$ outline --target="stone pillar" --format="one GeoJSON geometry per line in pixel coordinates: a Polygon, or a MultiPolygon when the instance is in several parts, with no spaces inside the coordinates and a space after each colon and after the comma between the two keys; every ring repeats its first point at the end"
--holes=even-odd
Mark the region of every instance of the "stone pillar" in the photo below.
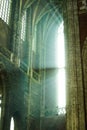
{"type": "Polygon", "coordinates": [[[64,8],[64,15],[65,33],[65,38],[66,54],[66,58],[67,64],[66,62],[67,70],[67,75],[66,73],[67,79],[67,103],[66,110],[67,126],[67,130],[85,130],[85,119],[84,102],[83,84],[82,81],[82,73],[81,56],[80,49],[79,32],[78,14],[77,1],[78,0],[67,0],[66,4],[64,8]]]}
{"type": "Polygon", "coordinates": [[[21,25],[21,16],[22,16],[21,12],[20,1],[18,2],[17,0],[15,7],[16,5],[14,15],[14,21],[13,26],[14,24],[13,31],[13,42],[12,40],[13,44],[13,52],[17,57],[21,57],[19,56],[20,54],[19,50],[20,52],[20,39],[21,25]]]}
{"type": "Polygon", "coordinates": [[[40,55],[40,65],[41,71],[40,69],[41,73],[40,71],[41,77],[41,95],[40,106],[41,104],[40,109],[41,109],[40,114],[40,130],[43,130],[43,122],[45,115],[45,86],[46,88],[45,84],[45,80],[46,70],[45,71],[46,67],[46,58],[45,54],[46,56],[46,51],[45,40],[43,38],[43,32],[44,30],[43,23],[41,20],[40,25],[41,23],[40,28],[41,33],[40,31],[41,34],[40,35],[40,42],[41,40],[40,52],[41,50],[40,55]]]}
{"type": "MultiPolygon", "coordinates": [[[[85,112],[86,122],[87,120],[87,36],[86,38],[83,45],[82,52],[82,57],[83,69],[84,83],[84,91],[85,95],[84,93],[85,101],[85,112]]],[[[87,127],[87,124],[86,125],[87,127]]]]}

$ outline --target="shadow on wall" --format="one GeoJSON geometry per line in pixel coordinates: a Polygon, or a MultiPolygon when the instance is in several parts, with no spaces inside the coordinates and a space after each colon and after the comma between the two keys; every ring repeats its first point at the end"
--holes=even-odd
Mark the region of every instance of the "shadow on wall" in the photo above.
{"type": "Polygon", "coordinates": [[[9,29],[10,30],[7,24],[0,18],[0,45],[6,48],[10,47],[9,46],[9,31],[10,33],[9,29]]]}
{"type": "Polygon", "coordinates": [[[62,116],[57,117],[59,116],[45,118],[43,120],[42,130],[66,130],[66,121],[64,120],[66,120],[65,116],[64,116],[60,115],[62,116]]]}
{"type": "Polygon", "coordinates": [[[29,124],[29,129],[27,130],[40,130],[40,119],[35,119],[30,117],[29,122],[28,126],[29,124]]]}
{"type": "Polygon", "coordinates": [[[33,119],[30,124],[29,130],[30,129],[31,130],[35,130],[35,121],[33,119]]]}

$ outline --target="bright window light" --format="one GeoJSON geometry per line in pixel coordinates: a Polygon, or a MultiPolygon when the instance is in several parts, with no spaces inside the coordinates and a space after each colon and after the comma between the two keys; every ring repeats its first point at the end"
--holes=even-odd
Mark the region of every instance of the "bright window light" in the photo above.
{"type": "Polygon", "coordinates": [[[2,95],[0,93],[0,121],[1,119],[1,106],[2,100],[1,99],[2,95]]]}
{"type": "Polygon", "coordinates": [[[58,107],[61,108],[65,107],[66,103],[65,105],[66,100],[64,99],[66,99],[65,94],[65,69],[63,68],[64,69],[59,69],[58,72],[58,107]]]}
{"type": "Polygon", "coordinates": [[[21,38],[24,42],[25,41],[26,31],[26,11],[25,11],[22,17],[22,21],[21,32],[21,38]]]}
{"type": "Polygon", "coordinates": [[[8,25],[9,24],[9,20],[11,8],[11,0],[0,0],[0,17],[3,21],[4,19],[4,23],[5,21],[8,25]]]}
{"type": "Polygon", "coordinates": [[[13,116],[11,119],[10,130],[14,130],[14,121],[13,116]]]}
{"type": "MultiPolygon", "coordinates": [[[[58,29],[57,45],[56,49],[58,50],[56,50],[57,54],[57,64],[58,70],[57,79],[58,93],[58,108],[61,110],[57,113],[62,114],[61,109],[61,108],[65,108],[66,104],[66,95],[65,88],[66,90],[65,85],[66,87],[65,79],[66,81],[65,76],[65,50],[64,39],[64,35],[63,22],[62,22],[58,29]]],[[[65,110],[63,110],[63,113],[65,113],[65,110]]]]}
{"type": "Polygon", "coordinates": [[[62,68],[65,67],[65,51],[64,42],[64,38],[63,25],[63,21],[58,29],[58,33],[57,42],[57,48],[56,46],[57,52],[57,66],[58,68],[62,68]]]}

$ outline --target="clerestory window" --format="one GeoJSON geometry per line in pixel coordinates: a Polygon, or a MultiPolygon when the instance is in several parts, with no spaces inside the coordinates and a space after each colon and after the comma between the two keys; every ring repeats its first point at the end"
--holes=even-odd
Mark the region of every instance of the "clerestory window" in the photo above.
{"type": "Polygon", "coordinates": [[[0,18],[5,22],[8,24],[9,24],[10,15],[11,9],[11,0],[0,0],[0,18]]]}

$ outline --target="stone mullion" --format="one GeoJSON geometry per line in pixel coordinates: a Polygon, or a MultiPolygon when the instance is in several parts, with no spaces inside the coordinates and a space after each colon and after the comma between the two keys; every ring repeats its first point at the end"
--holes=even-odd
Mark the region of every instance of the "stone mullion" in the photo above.
{"type": "Polygon", "coordinates": [[[67,36],[67,48],[68,52],[67,59],[68,64],[67,62],[68,77],[67,75],[68,79],[67,83],[68,89],[67,87],[68,91],[68,95],[67,99],[68,97],[67,112],[67,130],[83,130],[81,129],[85,130],[85,124],[83,123],[84,121],[84,110],[83,97],[82,78],[80,74],[81,74],[81,68],[80,63],[81,65],[80,52],[80,48],[78,28],[78,24],[77,9],[77,4],[76,0],[72,1],[73,0],[68,0],[67,3],[67,8],[64,15],[66,15],[67,19],[66,25],[67,29],[66,28],[67,36]],[[78,98],[81,98],[81,101],[79,102],[78,98]],[[79,84],[81,89],[82,90],[79,90],[79,84]],[[79,108],[79,106],[80,102],[81,104],[79,108]],[[82,110],[83,111],[83,115],[82,112],[82,110]],[[78,113],[79,112],[80,112],[82,113],[78,113]],[[78,115],[80,114],[80,116],[78,115]],[[79,93],[80,92],[80,95],[79,93]]]}

